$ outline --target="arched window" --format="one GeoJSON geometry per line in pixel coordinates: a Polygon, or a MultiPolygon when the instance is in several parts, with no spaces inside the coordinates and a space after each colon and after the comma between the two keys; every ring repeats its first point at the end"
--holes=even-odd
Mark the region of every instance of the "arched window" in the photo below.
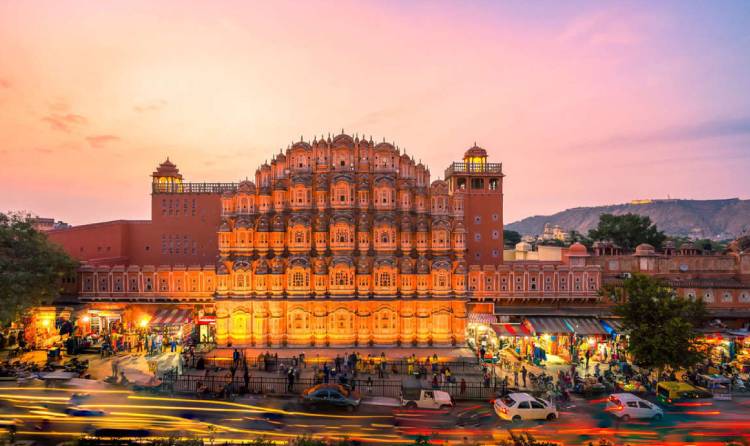
{"type": "Polygon", "coordinates": [[[294,239],[295,243],[301,244],[299,243],[304,243],[305,240],[304,233],[303,231],[295,231],[294,235],[294,239]]]}

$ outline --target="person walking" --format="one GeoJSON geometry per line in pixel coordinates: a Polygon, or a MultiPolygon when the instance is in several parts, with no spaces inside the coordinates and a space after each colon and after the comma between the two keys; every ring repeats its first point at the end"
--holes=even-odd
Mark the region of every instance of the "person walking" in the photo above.
{"type": "Polygon", "coordinates": [[[521,369],[521,373],[523,382],[523,387],[526,388],[527,386],[527,373],[528,373],[526,368],[524,364],[521,369]]]}
{"type": "Polygon", "coordinates": [[[461,379],[460,386],[460,395],[462,395],[462,396],[466,393],[467,385],[465,378],[462,377],[461,379]]]}
{"type": "Polygon", "coordinates": [[[372,391],[373,381],[371,376],[368,376],[366,384],[368,394],[372,394],[372,391]]]}
{"type": "Polygon", "coordinates": [[[518,388],[518,384],[519,372],[518,366],[514,367],[514,387],[518,388]]]}
{"type": "Polygon", "coordinates": [[[240,354],[238,349],[236,347],[233,352],[233,357],[232,355],[233,363],[233,367],[236,369],[238,367],[240,358],[240,354]]]}
{"type": "Polygon", "coordinates": [[[287,375],[287,382],[288,382],[287,386],[287,390],[289,393],[293,392],[294,384],[294,369],[290,368],[287,375]]]}

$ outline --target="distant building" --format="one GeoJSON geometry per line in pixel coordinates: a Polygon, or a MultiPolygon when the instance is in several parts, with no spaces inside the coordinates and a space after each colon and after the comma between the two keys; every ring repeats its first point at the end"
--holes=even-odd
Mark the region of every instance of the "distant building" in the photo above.
{"type": "Polygon", "coordinates": [[[36,217],[32,217],[30,220],[34,228],[39,231],[44,232],[49,231],[55,229],[62,229],[72,227],[66,223],[61,221],[57,221],[53,218],[36,217]]]}

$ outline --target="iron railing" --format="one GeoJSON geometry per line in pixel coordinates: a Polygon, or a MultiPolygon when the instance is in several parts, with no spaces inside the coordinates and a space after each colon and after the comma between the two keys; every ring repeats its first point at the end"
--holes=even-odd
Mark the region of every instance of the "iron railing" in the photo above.
{"type": "Polygon", "coordinates": [[[454,162],[445,171],[445,178],[447,178],[454,174],[461,173],[493,173],[502,174],[502,163],[476,163],[454,162]]]}
{"type": "Polygon", "coordinates": [[[157,194],[165,193],[176,194],[204,193],[215,194],[220,194],[228,191],[235,192],[238,186],[238,183],[153,183],[152,188],[152,193],[157,194]]]}
{"type": "MultiPolygon", "coordinates": [[[[249,376],[246,380],[242,371],[238,370],[234,377],[228,373],[215,373],[203,375],[187,374],[179,375],[174,369],[163,375],[160,390],[164,393],[198,395],[198,389],[203,387],[210,398],[214,398],[228,390],[233,394],[244,394],[283,395],[288,396],[299,395],[305,390],[322,382],[312,378],[302,378],[294,381],[292,385],[283,377],[249,376]]],[[[488,400],[494,397],[500,389],[499,380],[488,383],[476,381],[467,382],[463,385],[458,382],[445,384],[432,388],[448,392],[455,400],[488,400]]],[[[397,398],[401,395],[402,381],[391,379],[374,379],[372,384],[368,384],[366,379],[357,378],[349,381],[350,385],[364,397],[384,397],[397,398]]]]}

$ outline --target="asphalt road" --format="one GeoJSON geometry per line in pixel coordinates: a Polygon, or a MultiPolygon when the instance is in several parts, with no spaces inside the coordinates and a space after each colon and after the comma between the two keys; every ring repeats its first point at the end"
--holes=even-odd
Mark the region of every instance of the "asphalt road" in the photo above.
{"type": "Polygon", "coordinates": [[[0,424],[14,424],[19,439],[30,439],[42,444],[54,444],[102,429],[121,429],[113,433],[156,436],[190,436],[217,440],[251,440],[264,435],[267,439],[284,440],[307,434],[322,438],[353,438],[368,444],[413,444],[416,435],[428,435],[438,444],[491,444],[508,437],[510,431],[531,433],[536,439],[556,441],[566,444],[583,444],[604,439],[620,444],[720,444],[732,440],[750,440],[750,398],[736,398],[732,401],[700,400],[694,405],[665,408],[665,417],[659,421],[618,422],[604,409],[604,399],[575,399],[560,412],[560,419],[550,422],[527,422],[515,424],[497,419],[489,402],[461,403],[451,410],[409,410],[387,406],[364,404],[355,412],[310,412],[294,400],[258,397],[238,399],[230,402],[143,394],[109,388],[98,384],[81,388],[46,388],[39,386],[18,387],[15,383],[0,384],[0,424]],[[71,396],[82,393],[88,396],[72,402],[71,396]],[[79,412],[69,413],[74,402],[79,412]]]}

